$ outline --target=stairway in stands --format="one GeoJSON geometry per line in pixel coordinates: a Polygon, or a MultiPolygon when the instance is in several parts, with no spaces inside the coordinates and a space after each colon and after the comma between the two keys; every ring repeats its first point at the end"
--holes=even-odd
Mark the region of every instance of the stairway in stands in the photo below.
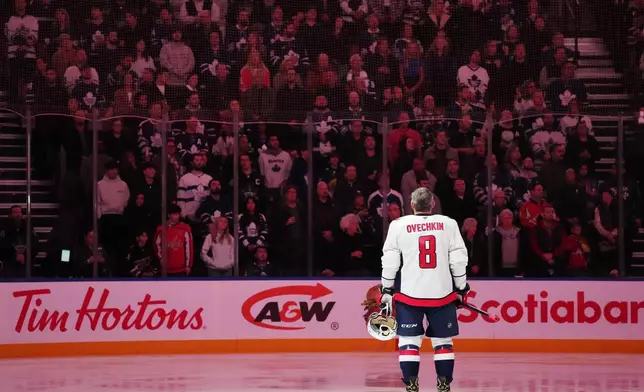
{"type": "MultiPolygon", "coordinates": [[[[623,75],[615,71],[610,55],[601,38],[589,38],[578,38],[578,49],[580,54],[579,65],[576,76],[584,82],[587,89],[589,105],[586,111],[589,115],[606,116],[601,119],[593,119],[594,133],[600,145],[600,158],[597,164],[597,169],[601,176],[606,174],[612,164],[616,162],[617,154],[618,116],[620,112],[624,115],[625,146],[632,139],[633,123],[632,97],[627,94],[623,75]]],[[[634,274],[644,276],[644,229],[640,229],[639,235],[635,239],[632,264],[634,274]]],[[[574,39],[568,38],[565,43],[569,49],[574,50],[574,39]]]]}
{"type": "MultiPolygon", "coordinates": [[[[7,216],[9,209],[12,205],[20,205],[26,213],[27,199],[27,156],[26,131],[21,117],[9,112],[0,109],[0,213],[3,219],[7,216]]],[[[47,239],[58,213],[57,204],[53,203],[53,182],[39,179],[32,179],[32,224],[37,235],[37,240],[32,251],[34,258],[34,275],[38,276],[38,268],[46,255],[44,252],[47,239]]]]}

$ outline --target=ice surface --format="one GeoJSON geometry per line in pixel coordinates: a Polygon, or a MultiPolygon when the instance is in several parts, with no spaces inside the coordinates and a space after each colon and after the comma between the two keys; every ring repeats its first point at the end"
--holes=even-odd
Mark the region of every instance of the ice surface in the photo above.
{"type": "MultiPolygon", "coordinates": [[[[185,392],[202,391],[250,392],[273,390],[298,391],[353,392],[357,391],[390,392],[403,391],[396,353],[219,355],[139,356],[0,360],[0,391],[7,392],[141,392],[162,391],[185,392]]],[[[611,392],[644,391],[644,355],[562,354],[505,354],[457,353],[455,379],[451,389],[455,392],[498,392],[502,391],[525,392],[611,392]]],[[[420,391],[435,391],[435,375],[431,352],[421,357],[420,391]]]]}

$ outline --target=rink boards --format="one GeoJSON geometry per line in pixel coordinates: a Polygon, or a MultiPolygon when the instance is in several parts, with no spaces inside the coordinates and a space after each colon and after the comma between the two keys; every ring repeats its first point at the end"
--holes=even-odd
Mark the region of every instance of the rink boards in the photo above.
{"type": "MultiPolygon", "coordinates": [[[[231,280],[227,281],[132,281],[0,283],[0,357],[64,356],[85,355],[257,352],[337,352],[394,350],[394,342],[381,343],[370,338],[366,331],[364,302],[370,289],[379,283],[373,280],[231,280]]],[[[456,340],[457,351],[494,352],[581,352],[644,353],[644,281],[582,281],[478,280],[471,283],[473,289],[468,301],[500,317],[500,321],[494,322],[468,310],[459,310],[460,335],[456,340]]]]}

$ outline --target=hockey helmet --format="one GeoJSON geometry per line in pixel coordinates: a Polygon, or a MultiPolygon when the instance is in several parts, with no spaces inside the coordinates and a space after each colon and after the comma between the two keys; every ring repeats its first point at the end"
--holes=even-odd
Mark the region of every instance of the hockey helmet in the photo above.
{"type": "Polygon", "coordinates": [[[391,316],[391,313],[384,310],[372,313],[368,318],[367,323],[367,330],[370,335],[376,339],[382,341],[386,341],[394,339],[396,337],[397,327],[397,323],[394,317],[391,316]]]}

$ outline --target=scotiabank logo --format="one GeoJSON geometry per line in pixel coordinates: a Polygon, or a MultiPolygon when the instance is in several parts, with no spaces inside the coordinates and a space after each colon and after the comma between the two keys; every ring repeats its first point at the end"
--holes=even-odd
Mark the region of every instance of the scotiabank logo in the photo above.
{"type": "Polygon", "coordinates": [[[242,306],[242,315],[249,322],[260,327],[277,330],[300,330],[306,328],[306,323],[326,321],[335,305],[334,301],[315,301],[332,293],[330,289],[319,283],[311,286],[304,285],[286,286],[273,288],[257,293],[246,300],[242,306]],[[298,322],[302,324],[295,326],[288,326],[283,324],[293,324],[298,322]]]}
{"type": "MultiPolygon", "coordinates": [[[[528,322],[526,323],[593,324],[600,322],[607,322],[611,324],[639,324],[639,313],[641,309],[644,317],[644,301],[610,301],[603,304],[590,300],[586,300],[585,291],[577,291],[574,299],[566,301],[562,300],[553,301],[549,300],[549,292],[544,290],[537,294],[527,294],[525,299],[502,302],[490,300],[481,304],[481,309],[492,314],[498,314],[501,320],[509,323],[528,322]]],[[[482,315],[463,307],[463,313],[459,314],[458,321],[465,323],[474,322],[480,316],[484,320],[490,323],[498,322],[482,315]]],[[[475,299],[477,295],[477,291],[470,291],[465,300],[475,299]]]]}
{"type": "Polygon", "coordinates": [[[192,311],[167,308],[165,300],[153,300],[151,294],[146,294],[142,300],[122,308],[110,306],[109,302],[110,290],[103,289],[97,302],[93,302],[95,290],[93,287],[89,287],[80,306],[73,315],[66,311],[53,310],[47,307],[47,296],[53,293],[48,289],[18,291],[13,293],[13,298],[22,299],[23,303],[14,330],[19,333],[25,332],[50,331],[67,332],[70,327],[79,332],[86,324],[92,331],[131,330],[157,330],[163,328],[169,330],[200,330],[203,326],[203,307],[192,311]]]}

